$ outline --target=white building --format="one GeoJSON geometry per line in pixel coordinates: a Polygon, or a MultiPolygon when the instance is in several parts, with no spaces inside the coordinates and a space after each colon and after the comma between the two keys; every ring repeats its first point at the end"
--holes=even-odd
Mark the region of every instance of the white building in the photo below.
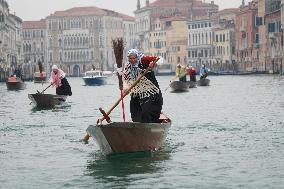
{"type": "Polygon", "coordinates": [[[214,22],[212,18],[208,17],[201,17],[195,19],[188,22],[188,63],[195,67],[200,67],[202,63],[203,64],[207,66],[212,66],[214,61],[213,56],[214,51],[213,46],[214,35],[213,30],[213,24],[214,22]]]}
{"type": "Polygon", "coordinates": [[[137,0],[137,10],[134,12],[136,20],[135,24],[136,32],[136,45],[138,49],[142,51],[146,54],[150,54],[153,53],[149,51],[150,47],[150,37],[151,27],[153,23],[157,21],[157,19],[171,18],[176,16],[180,17],[184,17],[187,19],[198,16],[202,16],[206,15],[209,16],[214,12],[218,11],[218,6],[214,4],[214,1],[211,1],[211,3],[205,3],[204,1],[196,0],[157,0],[149,4],[149,0],[145,0],[145,6],[142,7],[140,0],[137,0]]]}
{"type": "Polygon", "coordinates": [[[232,71],[236,69],[234,63],[235,65],[237,60],[236,53],[236,41],[235,43],[236,37],[235,31],[236,23],[236,15],[239,11],[239,9],[225,9],[223,10],[218,12],[216,22],[214,25],[214,34],[213,47],[214,45],[213,51],[214,64],[211,68],[211,70],[216,71],[232,71]]]}
{"type": "Polygon", "coordinates": [[[39,21],[24,21],[23,24],[23,28],[22,35],[23,39],[22,43],[23,55],[24,69],[24,73],[25,77],[28,77],[32,75],[35,71],[39,71],[38,63],[39,61],[42,63],[44,71],[50,71],[46,69],[48,68],[47,64],[47,29],[46,20],[41,20],[39,21]]]}
{"type": "Polygon", "coordinates": [[[9,8],[8,3],[4,0],[0,0],[0,80],[3,80],[9,76],[14,71],[17,66],[21,64],[21,28],[22,20],[18,17],[14,15],[9,13],[9,8]]]}
{"type": "Polygon", "coordinates": [[[112,11],[95,7],[77,7],[63,11],[58,11],[47,17],[48,33],[48,62],[50,67],[54,64],[56,64],[64,70],[68,75],[79,76],[86,71],[92,68],[92,66],[105,70],[113,70],[113,66],[115,62],[115,59],[112,46],[112,39],[127,36],[123,39],[131,41],[126,41],[126,45],[132,46],[133,36],[132,38],[134,19],[133,21],[125,15],[112,11]]]}

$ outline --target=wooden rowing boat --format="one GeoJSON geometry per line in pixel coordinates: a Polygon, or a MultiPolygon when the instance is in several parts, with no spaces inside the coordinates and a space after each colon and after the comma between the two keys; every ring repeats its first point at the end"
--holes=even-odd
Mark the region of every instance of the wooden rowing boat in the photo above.
{"type": "Polygon", "coordinates": [[[165,142],[166,137],[169,129],[171,125],[171,120],[167,117],[162,114],[160,118],[161,123],[148,123],[126,122],[116,122],[105,124],[92,125],[87,128],[87,132],[95,141],[99,145],[101,150],[104,154],[121,153],[137,152],[154,151],[161,149],[165,142]]]}
{"type": "Polygon", "coordinates": [[[39,93],[35,93],[37,94],[28,94],[29,99],[34,103],[36,107],[45,108],[52,108],[58,105],[60,105],[64,103],[66,101],[67,97],[68,96],[61,95],[45,94],[39,93]]]}
{"type": "Polygon", "coordinates": [[[175,81],[171,82],[170,86],[172,90],[172,92],[184,92],[188,91],[189,88],[187,82],[178,81],[175,81]]]}
{"type": "Polygon", "coordinates": [[[197,85],[200,86],[209,86],[210,82],[210,80],[205,78],[206,79],[201,79],[197,81],[197,85]]]}
{"type": "Polygon", "coordinates": [[[6,80],[6,85],[8,90],[22,90],[26,88],[26,83],[24,81],[17,77],[9,77],[7,81],[6,80]]]}
{"type": "Polygon", "coordinates": [[[188,88],[195,88],[196,86],[196,82],[192,81],[187,81],[188,88]]]}

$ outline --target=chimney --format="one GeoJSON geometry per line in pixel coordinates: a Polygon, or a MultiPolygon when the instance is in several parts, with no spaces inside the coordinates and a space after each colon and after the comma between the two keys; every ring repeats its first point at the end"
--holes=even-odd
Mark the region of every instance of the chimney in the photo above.
{"type": "Polygon", "coordinates": [[[242,7],[246,6],[245,5],[245,1],[243,0],[242,1],[242,7]]]}
{"type": "Polygon", "coordinates": [[[146,7],[149,7],[149,0],[146,0],[146,7]]]}
{"type": "Polygon", "coordinates": [[[137,9],[138,11],[141,7],[140,0],[137,0],[137,9]]]}

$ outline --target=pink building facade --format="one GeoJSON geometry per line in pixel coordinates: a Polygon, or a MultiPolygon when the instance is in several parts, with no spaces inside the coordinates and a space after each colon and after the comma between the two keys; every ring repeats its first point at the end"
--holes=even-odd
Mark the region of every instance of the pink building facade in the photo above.
{"type": "Polygon", "coordinates": [[[258,45],[258,29],[255,24],[255,20],[257,13],[257,4],[253,2],[252,2],[247,5],[242,5],[240,8],[240,13],[237,14],[236,19],[236,41],[237,67],[238,71],[257,71],[258,69],[259,50],[258,45]]]}

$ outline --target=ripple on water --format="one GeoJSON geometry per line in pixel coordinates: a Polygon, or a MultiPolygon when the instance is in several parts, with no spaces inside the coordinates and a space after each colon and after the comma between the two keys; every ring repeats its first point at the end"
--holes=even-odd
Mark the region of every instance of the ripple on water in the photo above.
{"type": "MultiPolygon", "coordinates": [[[[73,96],[67,98],[67,106],[50,109],[34,109],[26,95],[44,87],[28,81],[28,89],[18,92],[11,92],[6,90],[5,84],[0,83],[0,180],[2,188],[90,188],[90,186],[97,188],[208,188],[246,188],[251,189],[284,188],[284,166],[283,162],[284,128],[283,120],[284,114],[284,100],[283,80],[278,77],[268,76],[210,76],[212,82],[210,87],[197,87],[186,93],[172,93],[164,91],[169,84],[170,77],[157,77],[163,93],[164,101],[163,111],[172,119],[173,123],[168,133],[165,145],[161,151],[149,153],[117,154],[106,156],[102,154],[97,144],[91,139],[87,145],[80,142],[84,135],[88,126],[94,124],[101,114],[97,108],[102,107],[107,111],[121,95],[116,84],[99,87],[82,86],[84,81],[80,78],[68,78],[73,90],[73,96]]],[[[122,111],[119,104],[110,115],[113,121],[121,120],[122,111]]],[[[127,120],[129,120],[129,97],[125,97],[125,104],[127,120]]],[[[46,93],[54,94],[54,88],[49,88],[46,93]]]]}

